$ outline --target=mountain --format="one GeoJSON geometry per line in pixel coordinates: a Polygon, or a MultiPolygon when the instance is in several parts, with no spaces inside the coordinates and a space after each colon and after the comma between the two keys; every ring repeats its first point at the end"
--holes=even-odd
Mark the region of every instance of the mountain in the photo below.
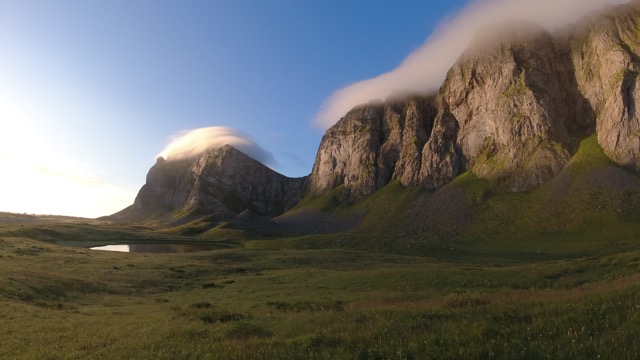
{"type": "Polygon", "coordinates": [[[303,196],[307,182],[307,178],[288,178],[274,171],[229,145],[207,151],[195,157],[185,159],[168,161],[160,157],[147,174],[146,184],[141,188],[132,206],[121,214],[121,218],[143,218],[148,215],[155,216],[171,213],[182,216],[190,213],[201,214],[211,214],[218,219],[231,218],[242,213],[251,215],[272,217],[280,214],[294,206],[303,196]]]}
{"type": "MultiPolygon", "coordinates": [[[[158,160],[147,176],[147,181],[127,214],[151,214],[159,209],[182,214],[192,212],[214,214],[219,218],[231,218],[245,211],[271,219],[280,228],[295,227],[299,232],[343,230],[361,226],[365,210],[350,211],[346,217],[325,212],[344,202],[366,204],[366,198],[388,186],[425,189],[432,194],[414,202],[401,202],[434,226],[448,214],[448,219],[464,219],[468,200],[454,186],[472,183],[482,192],[472,195],[482,200],[490,194],[529,192],[539,189],[544,194],[591,196],[583,187],[602,187],[604,178],[624,177],[625,186],[617,188],[637,195],[637,172],[640,168],[640,121],[635,109],[640,97],[637,83],[640,66],[640,0],[635,0],[594,15],[569,28],[551,32],[532,24],[496,26],[480,33],[449,71],[437,93],[393,97],[383,101],[377,100],[355,107],[326,132],[321,141],[310,177],[291,179],[274,172],[230,146],[211,151],[192,159],[176,161],[158,160]],[[606,170],[580,173],[579,189],[568,187],[567,182],[575,185],[575,163],[588,163],[589,158],[578,153],[586,144],[598,158],[606,157],[606,170]]],[[[446,228],[464,223],[446,220],[446,228]]],[[[542,209],[550,204],[535,198],[542,209]]],[[[606,196],[618,198],[616,194],[607,191],[606,196]]],[[[387,203],[395,199],[384,197],[387,203]]]]}
{"type": "Polygon", "coordinates": [[[310,181],[312,192],[323,194],[338,186],[344,186],[352,197],[361,198],[397,179],[403,186],[420,186],[436,190],[460,174],[469,171],[490,182],[493,188],[500,191],[528,191],[544,183],[559,173],[575,153],[580,140],[595,132],[607,156],[618,165],[640,171],[640,121],[636,113],[636,103],[640,98],[636,84],[640,62],[640,1],[609,9],[603,14],[585,20],[568,31],[553,34],[532,24],[520,24],[516,27],[496,27],[478,35],[474,43],[450,70],[438,93],[431,96],[415,96],[403,101],[394,99],[369,103],[355,108],[331,128],[322,139],[310,181]]]}
{"type": "Polygon", "coordinates": [[[411,185],[419,183],[421,164],[421,152],[431,133],[437,111],[434,97],[412,96],[405,100],[395,100],[384,102],[373,102],[355,108],[325,133],[320,145],[310,179],[310,190],[316,194],[322,194],[342,184],[347,188],[352,196],[359,197],[369,194],[389,183],[392,179],[400,179],[404,184],[411,185]]]}

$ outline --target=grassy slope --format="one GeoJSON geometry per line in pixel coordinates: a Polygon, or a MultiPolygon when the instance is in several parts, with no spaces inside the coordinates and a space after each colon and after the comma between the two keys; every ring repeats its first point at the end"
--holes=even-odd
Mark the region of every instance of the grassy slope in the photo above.
{"type": "MultiPolygon", "coordinates": [[[[340,235],[337,244],[335,235],[306,236],[274,242],[275,247],[311,248],[340,246],[350,248],[428,256],[449,259],[474,259],[483,258],[531,261],[607,254],[638,249],[637,235],[640,228],[640,177],[611,164],[597,143],[595,135],[583,140],[573,159],[557,177],[531,192],[494,194],[488,183],[469,172],[459,176],[443,188],[434,193],[415,188],[404,188],[395,182],[355,204],[339,203],[333,193],[324,198],[307,200],[306,206],[346,216],[355,213],[364,213],[363,219],[358,228],[340,235]]],[[[269,246],[261,242],[254,246],[269,246]]]]}
{"type": "Polygon", "coordinates": [[[430,193],[393,184],[357,204],[344,204],[334,199],[307,199],[306,205],[344,217],[354,213],[364,214],[359,228],[345,233],[276,238],[220,226],[188,237],[188,226],[177,229],[134,227],[105,222],[0,223],[0,358],[39,358],[260,359],[359,358],[363,359],[556,358],[635,358],[640,350],[640,306],[640,252],[637,195],[626,185],[584,188],[584,183],[610,183],[609,170],[633,183],[637,176],[610,166],[592,139],[587,139],[563,174],[530,194],[492,194],[486,183],[468,172],[438,192],[430,193]],[[94,252],[80,248],[61,247],[54,244],[89,245],[127,240],[140,242],[181,241],[220,242],[232,248],[208,252],[173,254],[127,254],[94,252]],[[427,205],[439,204],[437,211],[425,211],[427,205]]]}
{"type": "MultiPolygon", "coordinates": [[[[574,158],[558,176],[532,192],[526,193],[493,195],[472,207],[474,219],[464,230],[460,241],[475,244],[479,243],[493,249],[498,248],[551,253],[556,253],[560,256],[580,256],[637,249],[636,234],[640,233],[640,180],[637,175],[626,172],[610,163],[592,136],[584,140],[574,158]]],[[[464,186],[469,193],[476,194],[482,190],[474,184],[464,186]],[[477,189],[469,190],[473,185],[477,189]]]]}

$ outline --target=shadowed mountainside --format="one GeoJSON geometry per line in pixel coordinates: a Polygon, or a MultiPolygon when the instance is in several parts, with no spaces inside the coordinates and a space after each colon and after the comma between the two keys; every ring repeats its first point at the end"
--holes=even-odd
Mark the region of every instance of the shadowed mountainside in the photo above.
{"type": "Polygon", "coordinates": [[[273,217],[295,206],[302,197],[306,188],[307,178],[288,178],[272,170],[228,144],[220,148],[207,151],[195,157],[174,161],[167,161],[160,157],[147,175],[146,183],[139,192],[133,205],[113,216],[122,219],[136,219],[153,218],[170,214],[172,219],[190,215],[201,216],[205,214],[211,215],[216,219],[228,219],[240,215],[273,217]]]}

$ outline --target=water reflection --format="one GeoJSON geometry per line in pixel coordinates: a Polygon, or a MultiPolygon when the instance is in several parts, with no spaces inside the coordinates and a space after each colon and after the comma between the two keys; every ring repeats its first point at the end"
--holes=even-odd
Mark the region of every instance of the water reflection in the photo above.
{"type": "Polygon", "coordinates": [[[130,252],[130,248],[129,245],[107,245],[103,246],[92,247],[89,249],[94,250],[112,251],[119,252],[130,252]]]}
{"type": "Polygon", "coordinates": [[[93,247],[89,249],[94,250],[113,251],[120,252],[147,253],[183,253],[214,250],[222,248],[220,246],[209,244],[203,245],[205,244],[122,244],[120,245],[109,245],[93,247]]]}

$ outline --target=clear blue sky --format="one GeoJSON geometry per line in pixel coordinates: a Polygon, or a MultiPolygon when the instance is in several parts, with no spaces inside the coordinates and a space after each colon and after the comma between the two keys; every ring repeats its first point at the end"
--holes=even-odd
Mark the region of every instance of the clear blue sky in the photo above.
{"type": "Polygon", "coordinates": [[[421,45],[442,20],[458,12],[468,1],[382,1],[216,0],[202,1],[126,0],[55,0],[0,0],[0,163],[4,168],[0,182],[0,211],[97,216],[107,214],[133,202],[136,191],[144,184],[146,173],[171,136],[185,130],[211,126],[227,126],[245,133],[277,159],[276,170],[288,176],[309,175],[323,131],[311,125],[326,98],[342,87],[392,70],[409,54],[421,45]]]}

